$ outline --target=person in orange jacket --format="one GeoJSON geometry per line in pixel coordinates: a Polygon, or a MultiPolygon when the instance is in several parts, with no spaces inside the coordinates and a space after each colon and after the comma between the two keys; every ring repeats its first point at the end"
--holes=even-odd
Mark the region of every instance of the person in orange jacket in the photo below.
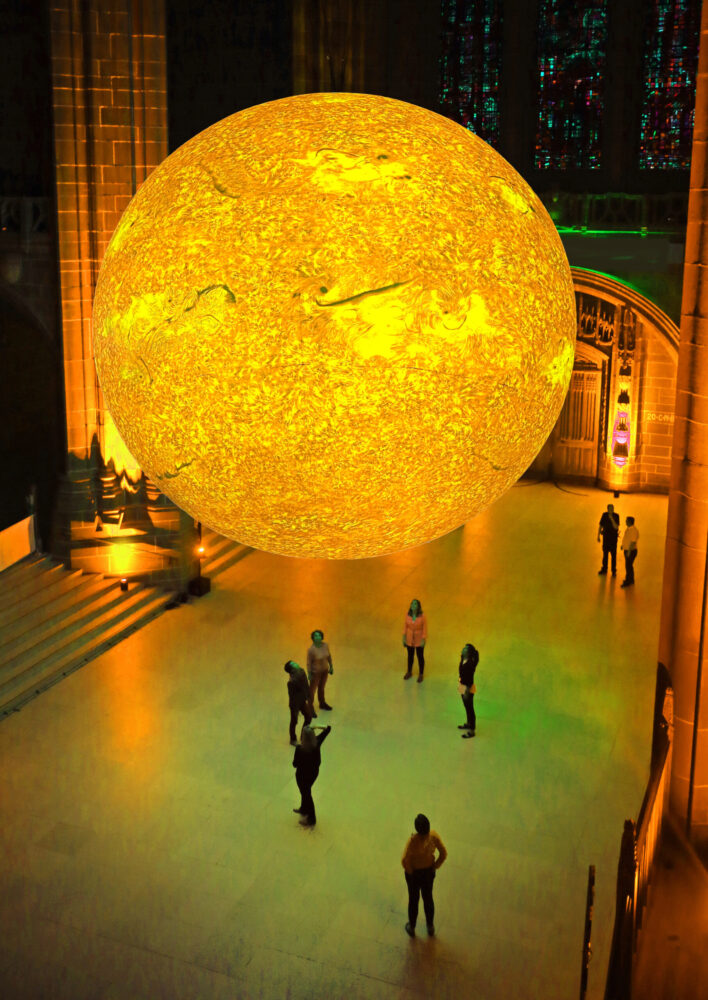
{"type": "Polygon", "coordinates": [[[424,649],[427,638],[427,621],[419,600],[413,598],[405,619],[402,640],[407,652],[407,671],[403,679],[409,679],[412,675],[414,653],[417,657],[419,669],[418,683],[422,683],[425,664],[424,649]]]}

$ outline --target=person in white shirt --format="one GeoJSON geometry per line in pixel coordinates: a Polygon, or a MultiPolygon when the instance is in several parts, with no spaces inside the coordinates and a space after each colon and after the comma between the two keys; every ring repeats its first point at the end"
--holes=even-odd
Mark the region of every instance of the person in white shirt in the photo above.
{"type": "Polygon", "coordinates": [[[634,517],[628,516],[626,519],[626,528],[622,537],[621,548],[623,552],[625,563],[625,578],[621,585],[624,588],[633,585],[635,581],[634,576],[634,562],[637,556],[637,544],[639,537],[639,533],[634,522],[634,517]]]}

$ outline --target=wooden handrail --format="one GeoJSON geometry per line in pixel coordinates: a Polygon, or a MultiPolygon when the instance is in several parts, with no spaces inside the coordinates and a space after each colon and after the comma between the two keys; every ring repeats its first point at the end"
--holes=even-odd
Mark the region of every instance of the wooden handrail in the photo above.
{"type": "Polygon", "coordinates": [[[667,808],[673,734],[673,693],[667,668],[660,663],[657,669],[652,747],[649,779],[636,824],[631,819],[625,821],[618,866],[615,922],[605,990],[605,1000],[631,1000],[634,958],[663,822],[663,818],[667,808]]]}
{"type": "Polygon", "coordinates": [[[594,908],[595,888],[595,865],[589,865],[585,923],[583,946],[583,960],[581,972],[580,993],[580,1000],[585,1000],[587,993],[589,966],[592,955],[591,933],[594,908]]]}

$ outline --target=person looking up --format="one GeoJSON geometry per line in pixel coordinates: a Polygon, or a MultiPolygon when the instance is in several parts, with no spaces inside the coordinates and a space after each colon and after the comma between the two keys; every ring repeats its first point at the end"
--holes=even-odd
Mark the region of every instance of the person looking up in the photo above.
{"type": "Polygon", "coordinates": [[[301,795],[300,807],[292,810],[303,815],[299,823],[304,826],[314,826],[316,822],[315,806],[312,797],[312,787],[318,776],[321,763],[321,754],[320,747],[331,731],[331,726],[323,727],[313,727],[306,725],[302,729],[301,745],[296,747],[293,760],[296,779],[301,795]]]}
{"type": "Polygon", "coordinates": [[[405,618],[402,640],[407,652],[407,671],[404,675],[404,679],[409,679],[412,675],[414,653],[417,657],[419,669],[418,684],[423,681],[424,670],[425,666],[424,649],[427,638],[427,621],[419,600],[413,598],[405,618]]]}
{"type": "Polygon", "coordinates": [[[317,692],[320,709],[331,711],[333,707],[326,702],[325,693],[325,688],[328,676],[333,674],[333,662],[328,644],[324,640],[324,633],[320,630],[316,630],[311,633],[312,644],[307,653],[307,668],[310,684],[310,701],[314,708],[315,696],[317,692]]]}
{"type": "Polygon", "coordinates": [[[296,728],[299,714],[302,713],[304,717],[304,725],[309,725],[313,715],[310,701],[309,686],[306,673],[295,661],[289,660],[284,664],[284,671],[289,675],[287,683],[290,713],[290,745],[297,746],[296,728]]]}

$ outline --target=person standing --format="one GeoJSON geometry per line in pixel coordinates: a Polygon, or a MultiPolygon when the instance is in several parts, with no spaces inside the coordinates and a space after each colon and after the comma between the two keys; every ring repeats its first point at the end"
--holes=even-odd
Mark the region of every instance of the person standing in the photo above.
{"type": "Polygon", "coordinates": [[[476,736],[476,716],[474,706],[474,695],[476,691],[476,686],[474,681],[476,668],[479,661],[479,652],[472,644],[468,643],[462,649],[458,675],[459,679],[459,688],[463,704],[465,708],[467,719],[466,723],[457,727],[464,731],[461,738],[468,739],[476,736]]]}
{"type": "Polygon", "coordinates": [[[635,518],[629,515],[626,519],[626,528],[623,534],[621,546],[623,552],[625,563],[625,578],[620,586],[623,588],[633,585],[635,581],[634,574],[634,563],[636,559],[638,550],[637,545],[639,537],[639,532],[635,525],[635,518]]]}
{"type": "Polygon", "coordinates": [[[320,747],[331,731],[331,726],[323,727],[312,727],[306,724],[303,728],[301,745],[296,747],[293,760],[293,766],[295,770],[296,781],[301,794],[301,805],[293,811],[302,815],[300,824],[304,826],[314,826],[316,822],[316,816],[314,804],[312,797],[312,787],[318,776],[321,762],[321,754],[320,747]]]}
{"type": "Polygon", "coordinates": [[[402,639],[407,651],[407,670],[403,679],[409,679],[412,675],[414,653],[417,657],[419,669],[418,684],[423,681],[425,663],[424,654],[424,649],[427,638],[427,621],[421,605],[417,599],[413,599],[411,603],[404,622],[404,629],[402,639]]]}
{"type": "Polygon", "coordinates": [[[289,660],[284,664],[284,670],[289,676],[287,683],[290,712],[290,744],[297,747],[296,726],[301,711],[305,719],[303,728],[311,722],[313,715],[310,700],[309,686],[306,673],[295,661],[289,660]]]}
{"type": "Polygon", "coordinates": [[[42,554],[42,545],[39,532],[38,509],[38,492],[36,484],[33,483],[30,487],[29,491],[26,497],[26,507],[27,515],[30,519],[29,532],[30,551],[33,553],[42,554]]]}
{"type": "Polygon", "coordinates": [[[611,568],[612,576],[616,576],[616,566],[618,535],[620,526],[620,517],[615,513],[613,504],[607,504],[607,510],[602,515],[599,523],[597,539],[598,543],[602,539],[602,565],[598,575],[606,575],[608,568],[608,556],[611,556],[611,568]]]}
{"type": "Polygon", "coordinates": [[[310,701],[314,708],[315,692],[318,696],[319,706],[322,710],[332,711],[332,706],[327,704],[325,696],[325,686],[329,675],[333,673],[333,665],[329,646],[324,640],[324,633],[320,630],[316,630],[311,633],[312,644],[307,653],[307,668],[310,685],[310,701]]]}
{"type": "Polygon", "coordinates": [[[422,895],[428,933],[434,936],[434,917],[433,884],[436,872],[447,858],[447,851],[438,834],[430,829],[430,822],[424,814],[418,814],[414,820],[415,833],[407,840],[402,859],[409,896],[408,909],[408,921],[405,926],[406,932],[412,937],[415,933],[420,894],[422,895]],[[438,855],[436,860],[435,854],[437,850],[438,855]]]}

